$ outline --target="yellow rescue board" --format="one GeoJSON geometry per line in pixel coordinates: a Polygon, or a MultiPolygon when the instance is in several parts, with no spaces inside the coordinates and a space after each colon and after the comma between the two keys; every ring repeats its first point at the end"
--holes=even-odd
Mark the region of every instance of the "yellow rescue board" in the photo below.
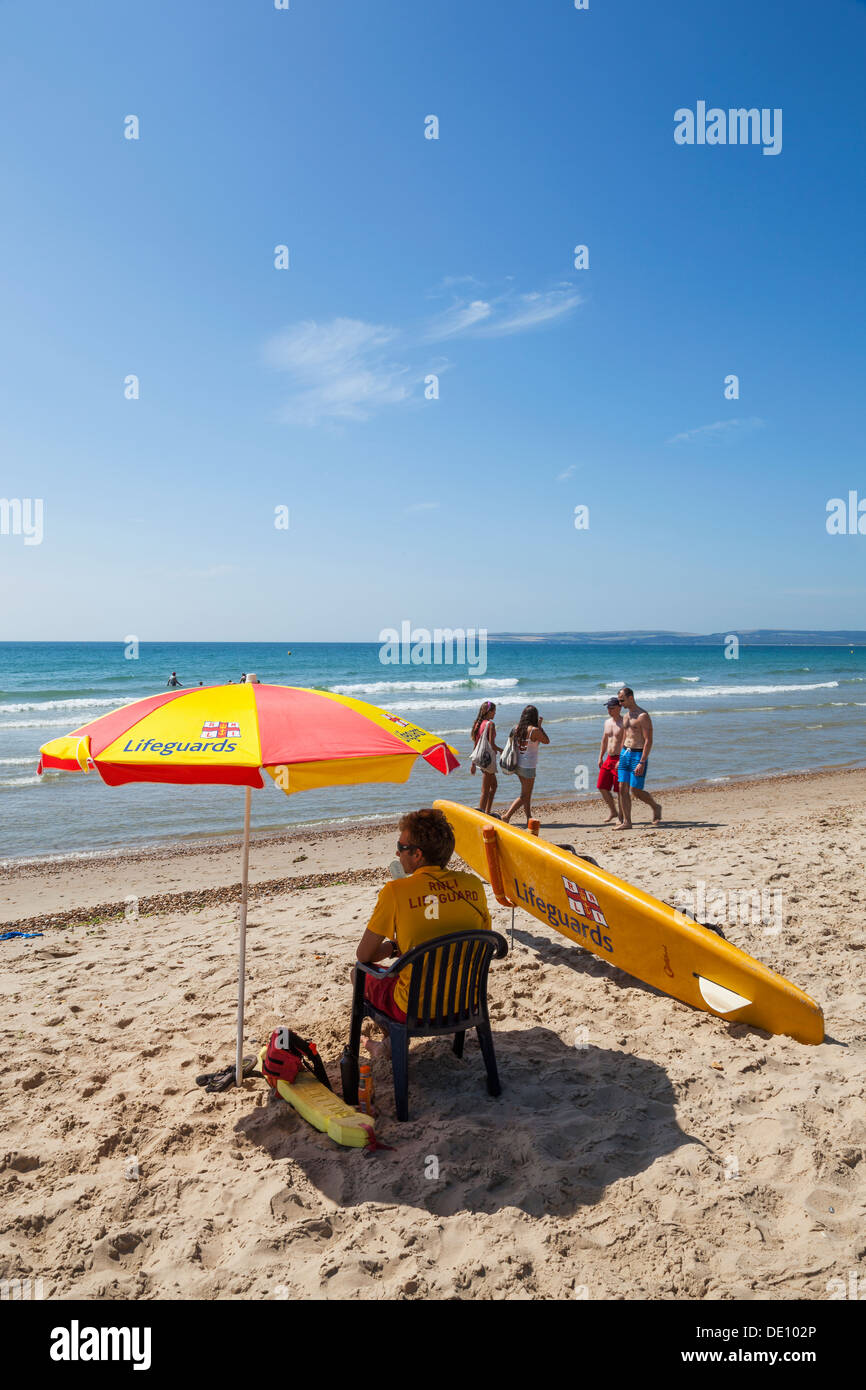
{"type": "Polygon", "coordinates": [[[673,908],[610,873],[539,838],[468,807],[440,799],[433,804],[445,814],[455,834],[456,851],[474,871],[489,881],[495,880],[498,860],[505,897],[567,938],[638,979],[690,1005],[730,1021],[745,1023],[813,1045],[824,1041],[823,1010],[812,998],[775,972],[673,908]],[[490,858],[482,831],[489,826],[495,831],[490,858]]]}
{"type": "MultiPolygon", "coordinates": [[[[306,1121],[341,1145],[362,1148],[369,1146],[374,1135],[375,1122],[373,1118],[345,1104],[343,1100],[317,1080],[310,1072],[301,1071],[293,1085],[278,1079],[276,1090],[279,1095],[299,1113],[306,1121]]],[[[259,1054],[257,1070],[261,1071],[262,1061],[267,1049],[263,1048],[259,1054]]]]}

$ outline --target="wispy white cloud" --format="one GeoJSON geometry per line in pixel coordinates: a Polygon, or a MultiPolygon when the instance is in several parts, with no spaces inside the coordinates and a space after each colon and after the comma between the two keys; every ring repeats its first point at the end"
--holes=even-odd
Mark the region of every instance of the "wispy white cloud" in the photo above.
{"type": "Polygon", "coordinates": [[[347,318],[337,318],[325,324],[309,321],[293,326],[270,340],[265,346],[265,359],[273,368],[290,374],[291,396],[279,414],[288,423],[314,425],[323,421],[365,420],[378,408],[405,400],[410,394],[407,366],[386,361],[384,350],[397,336],[396,331],[387,327],[347,318]]]}
{"type": "Polygon", "coordinates": [[[576,465],[572,464],[564,471],[557,475],[557,481],[566,481],[573,475],[576,470],[576,465]]]}
{"type": "Polygon", "coordinates": [[[561,287],[545,292],[526,293],[503,301],[503,313],[501,317],[494,317],[484,330],[486,334],[493,336],[522,332],[563,318],[572,312],[582,301],[581,296],[571,287],[561,287]]]}
{"type": "Polygon", "coordinates": [[[426,332],[427,340],[435,340],[465,334],[480,336],[503,336],[524,331],[551,323],[568,315],[581,303],[581,297],[573,287],[564,284],[547,291],[515,294],[510,291],[491,300],[459,300],[431,321],[426,332]]]}
{"type": "MultiPolygon", "coordinates": [[[[460,298],[415,331],[414,341],[393,327],[342,317],[325,322],[307,321],[294,324],[265,343],[264,356],[266,363],[289,378],[289,395],[278,415],[285,422],[307,426],[365,420],[382,408],[407,401],[431,370],[438,374],[452,365],[444,358],[439,365],[410,366],[407,361],[392,361],[392,354],[417,357],[422,344],[462,337],[492,337],[514,334],[554,322],[571,312],[582,301],[573,287],[562,285],[547,291],[517,294],[510,289],[493,300],[460,298]]],[[[475,285],[473,277],[458,277],[475,285]]]]}
{"type": "Polygon", "coordinates": [[[440,503],[433,501],[428,501],[412,504],[404,508],[404,511],[408,513],[414,513],[437,509],[440,507],[440,503]]]}
{"type": "Polygon", "coordinates": [[[468,331],[488,318],[492,312],[490,304],[480,299],[465,303],[457,303],[434,318],[429,325],[426,335],[427,339],[435,341],[454,336],[468,331]]]}
{"type": "Polygon", "coordinates": [[[669,444],[684,442],[689,442],[700,439],[710,441],[751,432],[764,426],[765,421],[759,418],[739,419],[735,418],[727,421],[720,421],[677,434],[665,442],[669,444]]]}

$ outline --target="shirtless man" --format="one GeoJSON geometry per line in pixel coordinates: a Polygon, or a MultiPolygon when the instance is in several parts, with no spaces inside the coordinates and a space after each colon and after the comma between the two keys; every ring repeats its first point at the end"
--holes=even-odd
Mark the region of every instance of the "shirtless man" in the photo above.
{"type": "Polygon", "coordinates": [[[620,717],[621,703],[618,698],[613,697],[606,702],[608,716],[604,725],[598,761],[599,771],[597,787],[610,814],[604,824],[609,824],[622,818],[616,801],[618,764],[624,731],[624,727],[620,717]]]}
{"type": "Polygon", "coordinates": [[[618,769],[621,821],[617,829],[631,829],[631,794],[650,805],[653,810],[653,825],[660,822],[662,809],[659,803],[643,790],[649,755],[653,742],[652,722],[649,714],[636,703],[633,690],[629,687],[623,686],[618,693],[622,704],[623,740],[618,769]]]}

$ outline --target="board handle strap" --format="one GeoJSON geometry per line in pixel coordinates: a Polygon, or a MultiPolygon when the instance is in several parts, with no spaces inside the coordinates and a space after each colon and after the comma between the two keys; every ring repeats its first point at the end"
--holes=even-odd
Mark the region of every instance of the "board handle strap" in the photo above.
{"type": "Polygon", "coordinates": [[[495,828],[491,826],[483,826],[482,832],[488,868],[490,886],[497,902],[504,906],[514,907],[515,905],[505,894],[495,828]]]}

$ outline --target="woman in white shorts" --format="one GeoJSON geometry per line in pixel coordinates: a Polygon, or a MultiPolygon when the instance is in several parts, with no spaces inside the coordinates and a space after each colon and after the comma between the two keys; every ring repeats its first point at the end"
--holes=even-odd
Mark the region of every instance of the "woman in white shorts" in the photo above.
{"type": "Polygon", "coordinates": [[[543,722],[535,706],[529,705],[523,710],[518,724],[512,732],[517,753],[517,774],[520,780],[520,793],[500,818],[507,823],[516,810],[522,806],[526,813],[527,823],[531,817],[531,799],[537,768],[539,747],[551,742],[541,726],[543,722]]]}

